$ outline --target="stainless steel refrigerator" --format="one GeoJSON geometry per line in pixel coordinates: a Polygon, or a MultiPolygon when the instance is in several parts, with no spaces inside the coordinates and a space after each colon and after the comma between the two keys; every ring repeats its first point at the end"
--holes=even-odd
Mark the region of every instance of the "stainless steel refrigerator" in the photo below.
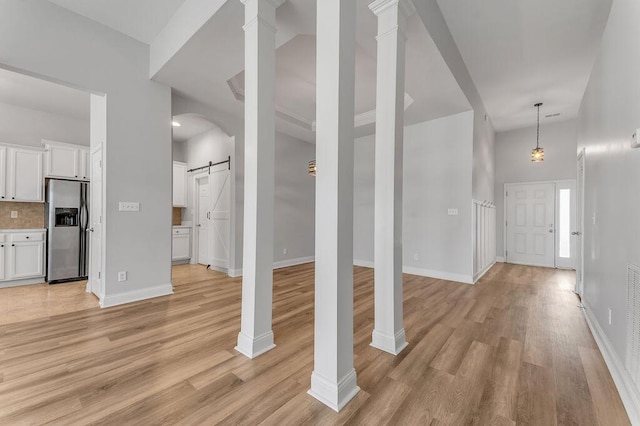
{"type": "Polygon", "coordinates": [[[46,200],[47,256],[47,281],[51,284],[87,279],[88,273],[88,236],[87,229],[89,221],[89,208],[88,204],[89,196],[89,182],[84,182],[54,179],[46,179],[46,200]]]}

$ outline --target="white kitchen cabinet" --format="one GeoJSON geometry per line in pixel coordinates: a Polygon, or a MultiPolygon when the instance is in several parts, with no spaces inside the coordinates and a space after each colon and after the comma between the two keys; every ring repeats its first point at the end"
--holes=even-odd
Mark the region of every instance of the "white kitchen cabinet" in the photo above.
{"type": "Polygon", "coordinates": [[[0,281],[2,281],[6,279],[6,261],[5,263],[7,249],[6,248],[5,237],[4,235],[0,235],[0,281]]]}
{"type": "Polygon", "coordinates": [[[86,180],[89,180],[89,149],[83,146],[52,141],[42,140],[42,143],[45,149],[45,177],[86,180]]]}
{"type": "Polygon", "coordinates": [[[18,230],[14,231],[8,231],[0,233],[0,288],[9,286],[35,283],[44,281],[45,247],[45,231],[41,230],[18,230]]]}
{"type": "Polygon", "coordinates": [[[172,232],[172,261],[182,261],[190,259],[191,245],[190,228],[174,228],[172,232]]]}
{"type": "Polygon", "coordinates": [[[90,163],[91,165],[90,150],[88,149],[80,149],[80,173],[79,178],[86,180],[90,180],[90,163]]]}
{"type": "Polygon", "coordinates": [[[6,181],[7,179],[6,160],[7,162],[7,148],[4,146],[0,146],[0,200],[6,200],[7,195],[6,191],[7,187],[6,181]]]}
{"type": "Polygon", "coordinates": [[[41,150],[26,148],[12,147],[7,149],[7,160],[6,165],[7,173],[6,175],[7,193],[4,200],[19,202],[44,202],[43,179],[43,153],[41,150]]]}
{"type": "Polygon", "coordinates": [[[173,161],[173,207],[187,207],[187,164],[185,163],[173,161]]]}

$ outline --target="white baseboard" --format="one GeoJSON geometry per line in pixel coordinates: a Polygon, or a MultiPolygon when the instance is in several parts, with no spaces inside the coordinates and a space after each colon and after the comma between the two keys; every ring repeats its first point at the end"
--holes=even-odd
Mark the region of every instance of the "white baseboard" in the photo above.
{"type": "Polygon", "coordinates": [[[501,263],[505,263],[506,260],[505,257],[501,256],[497,256],[496,258],[496,262],[501,263]]]}
{"type": "Polygon", "coordinates": [[[103,308],[111,307],[124,304],[173,294],[173,288],[171,283],[156,286],[139,290],[135,290],[127,292],[109,295],[105,295],[100,302],[100,306],[103,308]]]}
{"type": "Polygon", "coordinates": [[[292,266],[304,264],[314,262],[316,257],[312,256],[307,256],[309,257],[304,257],[284,260],[276,262],[274,262],[273,268],[276,269],[284,268],[292,266]]]}
{"type": "MultiPolygon", "coordinates": [[[[278,261],[273,263],[273,269],[279,269],[299,265],[314,262],[316,258],[313,256],[309,256],[307,257],[303,257],[278,261]]],[[[243,272],[242,268],[237,269],[229,269],[227,274],[231,277],[241,277],[243,272]]]]}
{"type": "MultiPolygon", "coordinates": [[[[469,284],[474,284],[473,277],[465,275],[452,273],[409,266],[403,266],[403,273],[445,280],[459,282],[469,284]]],[[[374,268],[374,262],[369,260],[353,259],[354,266],[357,266],[370,268],[374,268]]]]}
{"type": "Polygon", "coordinates": [[[403,269],[403,273],[414,275],[422,276],[444,280],[458,282],[468,284],[473,284],[473,277],[469,275],[458,274],[434,270],[414,267],[404,266],[403,269]]]}
{"type": "Polygon", "coordinates": [[[617,388],[632,425],[640,425],[640,391],[629,374],[624,364],[617,354],[598,322],[589,304],[583,299],[585,315],[588,324],[617,388]]]}
{"type": "Polygon", "coordinates": [[[0,282],[0,288],[6,288],[26,285],[41,284],[46,284],[45,280],[44,282],[44,277],[38,277],[36,278],[24,279],[8,281],[4,282],[0,282]]]}
{"type": "Polygon", "coordinates": [[[474,276],[474,284],[478,282],[496,263],[495,260],[494,262],[490,264],[483,270],[474,276]]]}
{"type": "Polygon", "coordinates": [[[354,266],[355,266],[371,268],[374,268],[374,262],[372,261],[356,259],[355,258],[353,262],[354,266]]]}

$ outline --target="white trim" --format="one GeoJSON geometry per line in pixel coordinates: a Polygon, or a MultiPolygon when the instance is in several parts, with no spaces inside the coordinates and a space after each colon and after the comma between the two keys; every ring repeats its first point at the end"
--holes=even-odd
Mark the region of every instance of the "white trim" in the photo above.
{"type": "Polygon", "coordinates": [[[242,268],[238,269],[229,269],[228,273],[229,277],[235,278],[243,276],[242,275],[242,268]]]}
{"type": "Polygon", "coordinates": [[[25,279],[11,280],[0,282],[0,288],[6,288],[27,285],[42,284],[46,284],[44,275],[39,277],[25,279]]]}
{"type": "MultiPolygon", "coordinates": [[[[434,270],[415,267],[405,265],[403,268],[403,273],[407,274],[427,277],[451,281],[459,282],[467,284],[473,284],[473,277],[469,275],[458,274],[434,270]]],[[[374,262],[366,260],[354,259],[353,264],[357,266],[370,268],[374,268],[374,262]]]]}
{"type": "Polygon", "coordinates": [[[356,266],[370,268],[374,268],[374,262],[372,261],[356,259],[355,258],[353,262],[354,266],[356,266]]]}
{"type": "Polygon", "coordinates": [[[311,376],[311,388],[307,393],[334,410],[338,412],[361,390],[357,385],[357,380],[356,371],[353,369],[336,382],[329,379],[314,371],[311,376]]]}
{"type": "Polygon", "coordinates": [[[481,271],[477,274],[474,277],[474,284],[480,280],[496,263],[496,261],[495,261],[491,263],[481,271]]]}
{"type": "MultiPolygon", "coordinates": [[[[308,257],[303,257],[283,260],[274,262],[273,267],[274,270],[304,264],[311,263],[315,261],[315,256],[306,256],[308,257]]],[[[229,269],[220,272],[226,272],[231,277],[240,277],[243,273],[243,268],[237,269],[229,269]]],[[[214,269],[214,267],[212,266],[209,268],[214,269]]]]}
{"type": "Polygon", "coordinates": [[[589,304],[583,299],[584,310],[586,319],[593,336],[603,357],[619,393],[630,421],[632,425],[640,425],[640,390],[637,388],[629,374],[599,324],[589,304]]]}
{"type": "Polygon", "coordinates": [[[505,258],[502,256],[497,256],[496,259],[496,263],[505,263],[505,258]]]}
{"type": "Polygon", "coordinates": [[[143,289],[109,295],[105,295],[100,302],[100,307],[106,308],[129,303],[173,294],[173,287],[171,283],[166,284],[143,289]]]}
{"type": "Polygon", "coordinates": [[[307,257],[303,257],[278,261],[273,263],[273,269],[279,269],[302,264],[310,263],[315,261],[315,256],[309,256],[307,257]]]}
{"type": "Polygon", "coordinates": [[[372,333],[372,341],[370,346],[394,355],[397,355],[408,346],[408,342],[406,341],[405,330],[402,328],[394,334],[390,334],[374,329],[372,333]]]}
{"type": "Polygon", "coordinates": [[[403,273],[434,278],[444,280],[458,282],[468,284],[473,284],[473,277],[470,275],[466,275],[434,270],[420,268],[408,266],[403,266],[403,273]]]}
{"type": "Polygon", "coordinates": [[[248,358],[253,359],[261,355],[274,348],[275,348],[273,332],[271,330],[257,337],[252,337],[241,332],[238,334],[238,344],[234,349],[248,358]]]}

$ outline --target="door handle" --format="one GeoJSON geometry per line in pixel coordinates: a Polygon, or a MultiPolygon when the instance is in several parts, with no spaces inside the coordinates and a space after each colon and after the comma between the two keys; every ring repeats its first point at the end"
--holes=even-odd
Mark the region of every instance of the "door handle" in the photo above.
{"type": "Polygon", "coordinates": [[[582,235],[581,234],[581,232],[575,231],[576,232],[571,232],[571,235],[576,236],[582,235]]]}
{"type": "Polygon", "coordinates": [[[94,228],[92,226],[91,228],[87,228],[86,231],[87,232],[94,232],[94,228]]]}

